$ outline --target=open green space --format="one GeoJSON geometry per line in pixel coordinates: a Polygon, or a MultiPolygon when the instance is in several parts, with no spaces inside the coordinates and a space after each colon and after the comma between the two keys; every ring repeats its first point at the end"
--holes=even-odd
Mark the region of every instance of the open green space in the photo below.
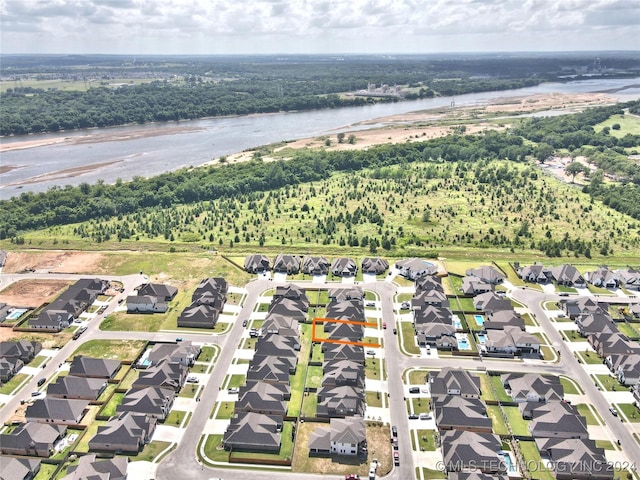
{"type": "Polygon", "coordinates": [[[601,123],[593,127],[596,132],[602,132],[603,129],[608,128],[608,134],[614,137],[621,138],[628,134],[635,135],[640,135],[640,118],[634,115],[627,115],[613,115],[601,123]],[[614,125],[618,125],[619,128],[613,128],[614,125]]]}
{"type": "Polygon", "coordinates": [[[555,480],[554,474],[550,471],[542,460],[540,453],[534,441],[519,441],[518,446],[523,457],[524,462],[528,469],[529,473],[531,479],[540,480],[555,480]]]}
{"type": "Polygon", "coordinates": [[[495,434],[502,435],[508,435],[509,433],[508,427],[498,405],[487,405],[487,413],[488,417],[492,419],[492,429],[495,434]]]}
{"type": "MultiPolygon", "coordinates": [[[[502,380],[500,375],[479,375],[482,382],[484,378],[489,378],[491,382],[491,385],[497,396],[497,400],[500,402],[509,402],[513,401],[512,396],[508,395],[503,385],[502,380]]],[[[482,392],[484,398],[484,384],[482,384],[483,389],[482,392]]],[[[491,399],[490,397],[486,399],[491,399]]]]}
{"type": "Polygon", "coordinates": [[[577,383],[568,377],[564,376],[560,376],[559,379],[561,384],[563,388],[564,394],[582,394],[584,393],[577,383]]]}
{"type": "Polygon", "coordinates": [[[577,404],[575,406],[579,413],[586,419],[587,425],[600,425],[604,424],[599,414],[592,408],[587,404],[577,404]]]}
{"type": "Polygon", "coordinates": [[[407,354],[412,355],[416,355],[420,353],[420,350],[416,342],[415,330],[412,323],[407,321],[399,322],[401,331],[402,339],[402,348],[407,354]]]}
{"type": "Polygon", "coordinates": [[[522,418],[522,415],[518,407],[512,406],[506,406],[502,407],[512,431],[513,434],[519,436],[529,436],[530,432],[528,426],[530,422],[522,418]]]}
{"type": "Polygon", "coordinates": [[[381,392],[377,391],[367,391],[365,392],[366,398],[366,403],[368,407],[382,407],[382,396],[381,392]]]}
{"type": "Polygon", "coordinates": [[[132,362],[136,360],[146,345],[146,341],[122,340],[89,340],[75,350],[70,359],[77,355],[83,355],[98,358],[117,359],[123,361],[127,361],[132,362]]]}
{"type": "Polygon", "coordinates": [[[18,373],[12,377],[9,381],[5,383],[0,386],[0,394],[10,394],[23,382],[30,376],[25,374],[18,373]]]}
{"type": "Polygon", "coordinates": [[[434,430],[428,430],[417,430],[416,432],[418,440],[418,448],[416,448],[414,436],[411,432],[410,435],[412,442],[412,449],[422,451],[436,451],[436,440],[437,432],[434,430]]]}
{"type": "Polygon", "coordinates": [[[178,427],[183,426],[182,424],[185,418],[190,413],[173,409],[169,414],[165,420],[165,425],[178,427]]]}

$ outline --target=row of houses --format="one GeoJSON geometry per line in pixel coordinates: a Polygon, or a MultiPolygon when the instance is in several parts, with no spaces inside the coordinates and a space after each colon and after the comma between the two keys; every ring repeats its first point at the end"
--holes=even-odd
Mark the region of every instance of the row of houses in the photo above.
{"type": "MultiPolygon", "coordinates": [[[[344,277],[355,276],[358,270],[357,263],[353,259],[345,257],[336,258],[330,264],[326,258],[321,256],[300,256],[280,253],[274,260],[273,265],[267,256],[262,254],[255,254],[247,256],[244,263],[244,269],[250,273],[264,273],[272,270],[276,273],[297,274],[301,272],[310,275],[327,275],[330,271],[333,275],[344,277]]],[[[379,275],[387,271],[389,267],[387,260],[377,257],[365,257],[361,263],[362,272],[379,275]]]]}
{"type": "Polygon", "coordinates": [[[31,341],[21,340],[19,341],[6,341],[0,342],[0,384],[8,382],[11,378],[21,370],[23,366],[33,360],[41,350],[42,346],[39,342],[31,341]]]}
{"type": "Polygon", "coordinates": [[[567,264],[554,267],[546,267],[539,263],[528,266],[522,266],[516,265],[516,269],[518,276],[527,282],[543,284],[553,282],[557,284],[571,287],[584,288],[589,283],[597,287],[610,289],[614,289],[622,287],[631,290],[640,290],[640,270],[629,268],[611,270],[606,266],[602,266],[593,271],[586,272],[583,276],[573,265],[567,264]]]}
{"type": "MultiPolygon", "coordinates": [[[[548,461],[558,479],[613,479],[613,469],[607,462],[603,449],[596,446],[595,441],[588,438],[586,419],[578,413],[577,409],[563,400],[564,391],[557,377],[534,374],[502,374],[501,379],[507,392],[518,405],[523,418],[528,421],[529,432],[543,459],[548,461]]],[[[482,474],[502,478],[514,473],[513,465],[514,459],[505,460],[508,453],[503,450],[501,437],[493,433],[492,420],[488,415],[486,405],[481,399],[480,378],[461,369],[445,368],[439,371],[430,372],[427,378],[434,406],[435,422],[440,434],[440,441],[445,467],[449,473],[479,470],[482,474]]]]}
{"type": "Polygon", "coordinates": [[[198,285],[192,295],[191,304],[182,311],[177,320],[178,327],[195,328],[214,328],[227,300],[228,284],[224,278],[219,277],[203,279],[198,285]]]}
{"type": "MultiPolygon", "coordinates": [[[[631,340],[619,331],[616,324],[608,311],[606,304],[601,305],[597,300],[591,297],[581,297],[573,299],[567,299],[560,302],[560,306],[565,314],[577,324],[579,334],[586,338],[592,347],[603,360],[611,372],[622,385],[631,387],[636,405],[640,408],[640,343],[631,340]]],[[[635,315],[640,316],[640,305],[631,305],[630,310],[635,315]]]]}
{"type": "Polygon", "coordinates": [[[277,286],[260,333],[256,331],[257,339],[255,346],[255,353],[249,364],[245,382],[239,389],[238,398],[234,406],[234,414],[223,436],[223,445],[226,450],[241,451],[279,452],[281,445],[281,435],[291,393],[290,388],[290,376],[296,372],[300,347],[299,331],[298,324],[306,320],[306,313],[309,307],[309,301],[303,289],[293,285],[277,286]]]}
{"type": "Polygon", "coordinates": [[[37,316],[28,319],[27,324],[28,328],[36,330],[42,330],[52,332],[58,332],[67,327],[96,300],[98,296],[105,293],[109,286],[109,282],[97,278],[91,279],[87,278],[85,279],[80,279],[70,286],[52,302],[44,307],[37,316]]]}

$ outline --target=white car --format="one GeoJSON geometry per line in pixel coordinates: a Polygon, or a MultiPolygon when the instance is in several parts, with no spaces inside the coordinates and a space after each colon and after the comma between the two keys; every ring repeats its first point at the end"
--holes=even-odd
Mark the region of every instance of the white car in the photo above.
{"type": "Polygon", "coordinates": [[[189,383],[199,383],[199,381],[198,377],[192,376],[191,376],[186,379],[186,381],[189,383]]]}
{"type": "Polygon", "coordinates": [[[235,387],[233,388],[229,388],[228,391],[229,394],[238,394],[239,392],[239,388],[235,388],[235,387]]]}

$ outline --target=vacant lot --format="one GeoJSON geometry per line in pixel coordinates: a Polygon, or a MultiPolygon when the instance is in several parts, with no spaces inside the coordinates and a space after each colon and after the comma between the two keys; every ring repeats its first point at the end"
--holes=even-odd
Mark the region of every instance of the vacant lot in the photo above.
{"type": "Polygon", "coordinates": [[[94,273],[102,257],[102,253],[67,251],[33,251],[15,252],[13,251],[8,253],[6,265],[3,269],[3,273],[20,273],[28,270],[45,271],[56,273],[94,273]]]}
{"type": "Polygon", "coordinates": [[[12,284],[0,292],[0,302],[6,303],[13,306],[22,306],[34,308],[40,307],[44,303],[49,302],[59,295],[72,282],[60,280],[23,280],[12,284]]]}

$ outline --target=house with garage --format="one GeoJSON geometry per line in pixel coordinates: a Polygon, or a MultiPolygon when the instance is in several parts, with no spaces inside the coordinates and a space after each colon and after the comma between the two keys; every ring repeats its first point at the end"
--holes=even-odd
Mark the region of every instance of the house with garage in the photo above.
{"type": "Polygon", "coordinates": [[[118,457],[103,459],[99,459],[93,454],[87,454],[79,457],[77,465],[70,465],[67,469],[67,475],[60,480],[127,480],[128,461],[128,457],[118,457]]]}
{"type": "Polygon", "coordinates": [[[549,402],[547,403],[537,403],[530,411],[531,420],[529,424],[529,429],[532,435],[536,438],[588,438],[587,421],[578,411],[576,407],[565,402],[549,402]]]}
{"type": "Polygon", "coordinates": [[[327,305],[325,314],[326,318],[347,320],[363,322],[365,321],[364,305],[362,301],[356,300],[344,300],[337,302],[330,302],[327,305]]]}
{"type": "Polygon", "coordinates": [[[286,416],[287,408],[287,403],[290,398],[290,384],[281,382],[277,383],[270,383],[258,381],[248,381],[240,388],[238,398],[235,404],[234,412],[252,412],[269,415],[286,416]]]}
{"type": "Polygon", "coordinates": [[[597,287],[608,289],[615,289],[619,287],[621,283],[621,279],[614,271],[610,270],[606,266],[602,266],[594,271],[585,273],[584,277],[587,282],[597,287]]]}
{"type": "Polygon", "coordinates": [[[32,422],[49,423],[59,425],[63,425],[76,426],[80,424],[85,414],[89,404],[88,400],[77,400],[54,398],[38,399],[27,407],[25,414],[26,422],[32,422]]]}
{"type": "Polygon", "coordinates": [[[265,334],[276,334],[291,337],[299,336],[299,322],[295,319],[288,316],[269,313],[265,319],[261,329],[265,334]]]}
{"type": "Polygon", "coordinates": [[[177,288],[167,284],[152,283],[148,283],[142,285],[138,290],[138,295],[143,296],[150,296],[158,298],[165,302],[169,302],[174,299],[178,292],[177,288]]]}
{"type": "Polygon", "coordinates": [[[569,264],[559,266],[550,268],[551,278],[557,285],[561,285],[569,287],[582,288],[586,288],[586,282],[584,278],[574,266],[569,264]]]}
{"type": "Polygon", "coordinates": [[[301,260],[299,256],[287,254],[279,253],[273,263],[273,271],[277,273],[296,274],[300,272],[301,260]]]}
{"type": "Polygon", "coordinates": [[[189,367],[194,365],[201,352],[201,347],[192,343],[191,341],[183,341],[179,343],[157,343],[152,347],[147,356],[150,365],[157,365],[163,362],[175,363],[179,363],[189,367]]]}
{"type": "Polygon", "coordinates": [[[325,322],[323,330],[329,333],[329,339],[336,340],[345,340],[354,342],[361,341],[364,335],[364,327],[360,324],[356,324],[351,321],[345,320],[347,321],[335,321],[325,322]]]}
{"type": "Polygon", "coordinates": [[[92,401],[96,401],[108,385],[106,379],[99,378],[82,377],[71,375],[65,376],[58,376],[55,381],[49,384],[47,388],[47,397],[61,398],[66,399],[80,399],[92,401]]]}
{"type": "Polygon", "coordinates": [[[213,329],[216,325],[221,311],[217,308],[211,305],[193,305],[192,305],[184,309],[178,317],[177,320],[177,326],[187,328],[202,328],[213,329]]]}
{"type": "Polygon", "coordinates": [[[480,294],[473,297],[473,304],[476,309],[487,313],[496,311],[509,310],[513,309],[510,301],[498,295],[494,292],[489,292],[480,294]]]}
{"type": "Polygon", "coordinates": [[[138,389],[150,387],[159,387],[171,389],[177,392],[181,389],[185,382],[188,374],[188,367],[181,363],[175,363],[164,361],[160,363],[153,365],[145,370],[141,371],[139,376],[132,384],[131,389],[138,389]]]}
{"type": "Polygon", "coordinates": [[[309,304],[309,300],[304,289],[294,284],[287,284],[285,285],[279,285],[277,286],[273,296],[273,300],[277,300],[283,298],[289,299],[297,302],[301,310],[308,311],[309,304]]]}
{"type": "Polygon", "coordinates": [[[415,328],[418,345],[423,346],[429,345],[434,346],[439,349],[447,349],[442,342],[447,339],[446,347],[453,346],[457,347],[456,328],[446,323],[433,322],[431,323],[424,323],[416,324],[414,328],[415,328]]]}
{"type": "Polygon", "coordinates": [[[493,291],[495,287],[494,285],[486,282],[476,277],[469,276],[465,276],[462,281],[462,285],[460,289],[463,295],[474,296],[479,294],[493,291]]]}
{"type": "Polygon", "coordinates": [[[362,272],[369,274],[381,275],[387,271],[389,267],[388,261],[382,258],[378,257],[364,257],[361,263],[362,272]]]}
{"type": "Polygon", "coordinates": [[[400,275],[411,280],[416,280],[417,278],[429,275],[435,275],[438,270],[438,266],[418,258],[412,258],[396,261],[395,267],[399,272],[400,275]]]}
{"type": "Polygon", "coordinates": [[[475,277],[486,283],[494,285],[502,283],[505,279],[506,275],[496,267],[489,265],[467,270],[466,275],[470,277],[475,277]]]}
{"type": "Polygon", "coordinates": [[[366,452],[366,426],[363,418],[359,416],[344,418],[332,418],[328,426],[317,427],[309,436],[308,448],[310,456],[327,455],[337,455],[356,456],[366,452]]]}
{"type": "Polygon", "coordinates": [[[142,450],[146,444],[150,442],[156,428],[157,420],[156,418],[142,414],[129,412],[124,412],[111,418],[106,425],[99,426],[97,432],[88,442],[90,452],[109,452],[117,454],[136,454],[142,450]]]}
{"type": "Polygon", "coordinates": [[[86,377],[108,379],[114,379],[121,367],[121,362],[118,360],[95,358],[82,355],[75,355],[71,363],[69,371],[69,375],[81,377],[86,377]]]}
{"type": "Polygon", "coordinates": [[[588,336],[587,338],[589,343],[602,359],[604,359],[613,354],[630,354],[640,352],[640,344],[630,340],[624,335],[620,333],[596,333],[588,336]]]}
{"type": "Polygon", "coordinates": [[[341,344],[323,342],[321,346],[325,361],[340,360],[350,360],[359,364],[364,365],[365,361],[365,356],[364,349],[361,345],[341,344]]]}
{"type": "Polygon", "coordinates": [[[41,468],[41,459],[31,458],[8,457],[0,462],[0,477],[4,480],[30,480],[36,478],[41,468]]]}
{"type": "Polygon", "coordinates": [[[38,316],[27,320],[27,324],[28,328],[36,330],[42,330],[57,333],[68,327],[73,321],[73,315],[65,310],[60,310],[48,309],[41,312],[38,316]]]}
{"type": "Polygon", "coordinates": [[[442,278],[438,276],[432,275],[425,275],[416,278],[414,284],[415,292],[434,290],[444,292],[444,288],[442,285],[442,278]]]}
{"type": "Polygon", "coordinates": [[[512,397],[513,401],[518,403],[527,402],[541,402],[562,401],[564,397],[564,389],[558,377],[549,375],[545,375],[534,373],[510,373],[501,375],[502,383],[508,395],[512,397]]]}
{"type": "Polygon", "coordinates": [[[209,277],[200,281],[200,282],[194,291],[192,295],[192,301],[195,302],[197,301],[199,297],[206,293],[220,293],[225,296],[228,292],[229,287],[228,283],[224,278],[220,277],[209,277]]]}
{"type": "Polygon", "coordinates": [[[429,306],[433,306],[443,308],[449,308],[450,304],[446,295],[441,291],[433,289],[431,290],[423,290],[415,293],[411,301],[411,305],[413,312],[418,311],[429,306]]]}
{"type": "Polygon", "coordinates": [[[539,354],[541,345],[540,340],[534,335],[522,330],[519,327],[507,326],[500,330],[487,330],[483,353],[488,355],[495,354],[499,355],[534,354],[539,354]]]}
{"type": "Polygon", "coordinates": [[[341,302],[347,300],[353,300],[362,302],[364,300],[365,296],[363,289],[361,287],[351,286],[353,287],[341,288],[332,288],[328,290],[328,296],[331,302],[341,302]]]}
{"type": "Polygon", "coordinates": [[[290,380],[290,375],[295,374],[296,366],[296,359],[289,357],[266,356],[262,355],[258,356],[254,356],[249,365],[246,376],[246,382],[280,383],[289,385],[290,380]]]}
{"type": "Polygon", "coordinates": [[[55,444],[60,440],[65,437],[67,430],[66,425],[58,425],[36,422],[28,422],[16,426],[11,433],[5,434],[0,434],[0,452],[4,455],[12,455],[35,456],[48,458],[52,454],[55,444]]]}
{"type": "Polygon", "coordinates": [[[595,312],[584,315],[580,315],[575,320],[580,336],[587,337],[592,334],[603,333],[617,333],[618,329],[609,313],[595,312]]]}
{"type": "Polygon", "coordinates": [[[7,382],[17,374],[21,370],[24,365],[21,359],[17,358],[10,358],[0,357],[0,382],[7,382]]]}
{"type": "Polygon", "coordinates": [[[605,363],[616,377],[621,384],[627,386],[631,386],[640,383],[640,349],[635,353],[611,354],[605,358],[605,363]]]}
{"type": "Polygon", "coordinates": [[[480,383],[480,378],[464,370],[457,368],[445,367],[438,371],[431,371],[427,376],[427,382],[433,399],[449,395],[457,395],[466,398],[479,398],[481,394],[480,383]]]}
{"type": "Polygon", "coordinates": [[[269,415],[251,412],[238,412],[234,414],[228,427],[224,434],[222,442],[225,450],[242,451],[267,452],[279,452],[281,444],[281,434],[283,426],[283,417],[275,415],[269,415]]]}
{"type": "Polygon", "coordinates": [[[356,275],[358,268],[356,262],[351,258],[344,257],[340,257],[333,260],[331,264],[331,271],[332,275],[336,276],[345,277],[352,277],[356,275]]]}
{"type": "Polygon", "coordinates": [[[564,313],[571,319],[575,321],[578,317],[594,313],[607,313],[606,309],[600,306],[600,305],[593,297],[577,297],[579,298],[561,300],[559,304],[564,313]]]}
{"type": "Polygon", "coordinates": [[[41,343],[33,341],[20,340],[18,341],[6,341],[0,342],[0,357],[7,358],[18,358],[25,364],[27,364],[37,356],[42,349],[41,343]]]}
{"type": "Polygon", "coordinates": [[[491,433],[480,433],[461,430],[442,431],[440,437],[444,468],[447,472],[468,471],[481,472],[485,474],[504,474],[507,470],[507,465],[499,454],[502,450],[502,443],[499,436],[491,433]]]}
{"type": "Polygon", "coordinates": [[[487,316],[482,326],[483,330],[502,329],[509,327],[516,327],[523,331],[525,330],[525,324],[524,320],[519,313],[515,312],[515,310],[511,308],[512,309],[494,311],[488,312],[487,316]]]}
{"type": "Polygon", "coordinates": [[[318,399],[317,412],[317,417],[339,418],[358,415],[364,416],[366,406],[364,389],[346,385],[341,386],[328,386],[322,387],[318,390],[317,395],[318,399]]]}
{"type": "Polygon", "coordinates": [[[298,336],[284,336],[276,334],[269,334],[269,333],[259,338],[255,346],[256,355],[284,357],[288,357],[297,358],[300,347],[300,342],[298,336]]]}
{"type": "Polygon", "coordinates": [[[535,264],[518,268],[517,273],[522,280],[526,282],[533,283],[546,284],[551,277],[551,273],[549,269],[544,267],[541,263],[535,263],[535,264]]]}
{"type": "Polygon", "coordinates": [[[132,389],[128,390],[122,400],[121,404],[117,406],[116,410],[117,414],[128,412],[143,414],[155,418],[160,421],[164,421],[169,414],[175,399],[176,392],[173,388],[159,387],[143,387],[145,388],[132,389]]]}
{"type": "Polygon", "coordinates": [[[333,360],[323,362],[323,373],[322,386],[339,386],[348,385],[363,389],[365,385],[365,373],[362,365],[356,362],[348,360],[333,360]]]}
{"type": "Polygon", "coordinates": [[[595,441],[587,438],[572,438],[568,439],[560,438],[538,438],[534,441],[540,453],[543,458],[549,458],[548,466],[558,480],[612,480],[614,476],[614,466],[607,460],[604,449],[597,446],[595,441]]]}
{"type": "Polygon", "coordinates": [[[417,331],[424,325],[439,323],[450,325],[452,324],[453,314],[449,307],[442,307],[431,305],[423,305],[413,310],[413,319],[414,327],[417,331]]]}
{"type": "Polygon", "coordinates": [[[613,271],[618,277],[620,281],[620,286],[621,286],[627,289],[636,291],[640,290],[640,270],[631,268],[621,269],[613,271]]]}
{"type": "Polygon", "coordinates": [[[304,302],[303,300],[297,300],[281,297],[272,301],[269,307],[268,314],[277,314],[290,317],[300,322],[304,322],[307,316],[304,308],[308,308],[308,302],[304,302]]]}
{"type": "Polygon", "coordinates": [[[303,261],[302,268],[303,273],[310,275],[327,275],[329,271],[330,264],[326,258],[321,256],[306,256],[303,261]]]}
{"type": "Polygon", "coordinates": [[[248,255],[245,259],[244,265],[244,269],[249,273],[263,273],[271,271],[271,264],[270,260],[266,255],[260,254],[254,254],[252,255],[248,255]]]}
{"type": "Polygon", "coordinates": [[[165,313],[168,309],[168,304],[158,297],[138,295],[132,295],[127,297],[126,301],[127,313],[165,313]]]}
{"type": "Polygon", "coordinates": [[[492,420],[487,414],[486,404],[481,399],[468,398],[464,398],[460,396],[441,396],[434,400],[434,406],[435,422],[439,431],[454,430],[464,430],[476,432],[492,433],[492,420]]]}

